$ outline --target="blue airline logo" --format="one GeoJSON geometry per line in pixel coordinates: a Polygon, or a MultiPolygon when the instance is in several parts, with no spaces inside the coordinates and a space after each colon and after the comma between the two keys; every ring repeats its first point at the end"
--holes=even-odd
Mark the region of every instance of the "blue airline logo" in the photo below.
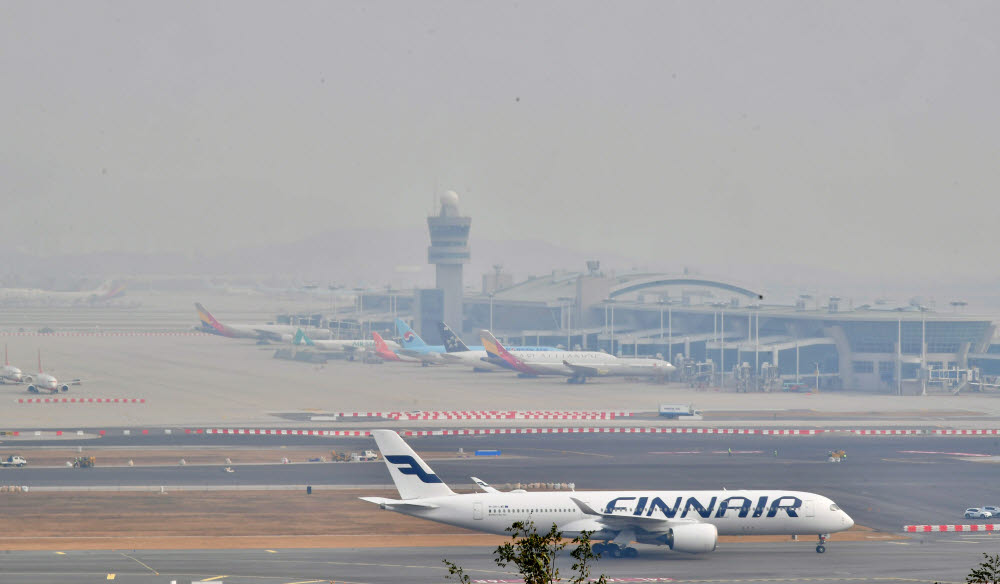
{"type": "Polygon", "coordinates": [[[712,497],[706,505],[694,497],[689,497],[682,505],[683,497],[677,497],[671,507],[659,497],[653,497],[651,501],[649,497],[620,497],[609,501],[604,510],[606,514],[627,510],[631,505],[626,501],[635,501],[633,515],[651,517],[658,509],[665,518],[687,518],[692,511],[702,518],[714,518],[723,518],[730,509],[736,511],[736,515],[741,518],[751,517],[758,518],[766,515],[769,519],[774,517],[782,510],[790,517],[798,517],[798,510],[802,505],[802,500],[793,496],[782,496],[773,500],[769,506],[767,505],[768,497],[762,496],[755,502],[746,497],[734,496],[718,501],[718,497],[712,497]]]}
{"type": "Polygon", "coordinates": [[[422,468],[412,456],[406,455],[386,455],[385,458],[389,463],[399,466],[398,471],[404,475],[415,475],[424,483],[442,483],[441,479],[432,473],[429,473],[422,468]]]}

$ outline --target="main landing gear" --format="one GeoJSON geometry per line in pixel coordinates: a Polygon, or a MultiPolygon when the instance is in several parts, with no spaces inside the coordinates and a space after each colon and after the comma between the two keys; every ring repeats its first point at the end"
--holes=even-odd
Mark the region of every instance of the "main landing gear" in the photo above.
{"type": "Polygon", "coordinates": [[[820,534],[818,537],[818,544],[816,548],[816,553],[823,553],[826,551],[825,544],[829,534],[820,534]]]}
{"type": "Polygon", "coordinates": [[[573,375],[567,379],[567,383],[572,384],[584,384],[586,381],[586,375],[573,375]]]}
{"type": "Polygon", "coordinates": [[[636,548],[624,546],[620,546],[612,542],[605,543],[597,543],[592,546],[592,551],[596,554],[612,558],[636,558],[639,554],[636,548]]]}

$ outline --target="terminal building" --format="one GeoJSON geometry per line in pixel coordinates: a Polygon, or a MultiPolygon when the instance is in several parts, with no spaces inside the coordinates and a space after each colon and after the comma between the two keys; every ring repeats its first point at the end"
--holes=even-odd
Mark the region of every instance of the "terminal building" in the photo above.
{"type": "Polygon", "coordinates": [[[589,262],[586,272],[555,272],[500,289],[465,298],[463,329],[468,336],[485,327],[517,343],[548,345],[603,351],[626,356],[660,356],[670,359],[690,381],[752,391],[781,389],[795,382],[822,388],[908,394],[947,390],[986,389],[996,380],[982,378],[1000,375],[1000,343],[991,345],[998,329],[991,318],[939,313],[917,304],[894,306],[883,304],[852,306],[836,296],[823,299],[802,296],[794,306],[767,305],[759,293],[732,283],[689,275],[641,273],[605,277],[597,262],[589,262]]]}

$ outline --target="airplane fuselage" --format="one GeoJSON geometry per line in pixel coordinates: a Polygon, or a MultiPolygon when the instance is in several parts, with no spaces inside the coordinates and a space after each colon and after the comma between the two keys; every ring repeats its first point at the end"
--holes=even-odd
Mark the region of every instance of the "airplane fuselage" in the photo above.
{"type": "Polygon", "coordinates": [[[605,527],[619,518],[634,526],[634,539],[642,543],[664,544],[662,527],[657,520],[668,520],[675,526],[697,523],[715,525],[719,535],[817,535],[843,531],[853,526],[853,520],[829,499],[814,493],[778,490],[740,491],[605,491],[517,493],[513,492],[465,494],[405,501],[434,507],[382,505],[387,509],[438,522],[483,532],[502,534],[515,521],[531,521],[541,530],[555,523],[564,536],[574,537],[583,531],[596,531],[592,538],[614,537],[620,530],[601,532],[605,527]],[[583,511],[574,498],[601,512],[599,518],[583,511]],[[648,530],[642,528],[643,519],[649,520],[648,530]]]}

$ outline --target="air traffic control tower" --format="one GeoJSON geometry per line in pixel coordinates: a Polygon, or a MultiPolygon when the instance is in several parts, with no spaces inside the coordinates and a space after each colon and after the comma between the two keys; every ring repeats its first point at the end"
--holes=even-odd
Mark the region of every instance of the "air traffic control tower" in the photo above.
{"type": "Polygon", "coordinates": [[[440,215],[427,217],[431,243],[428,249],[428,263],[436,265],[436,288],[443,292],[443,316],[446,323],[453,328],[460,331],[463,327],[463,265],[470,262],[470,249],[468,243],[471,221],[471,217],[460,216],[458,207],[459,197],[454,191],[448,191],[440,197],[440,215]]]}

